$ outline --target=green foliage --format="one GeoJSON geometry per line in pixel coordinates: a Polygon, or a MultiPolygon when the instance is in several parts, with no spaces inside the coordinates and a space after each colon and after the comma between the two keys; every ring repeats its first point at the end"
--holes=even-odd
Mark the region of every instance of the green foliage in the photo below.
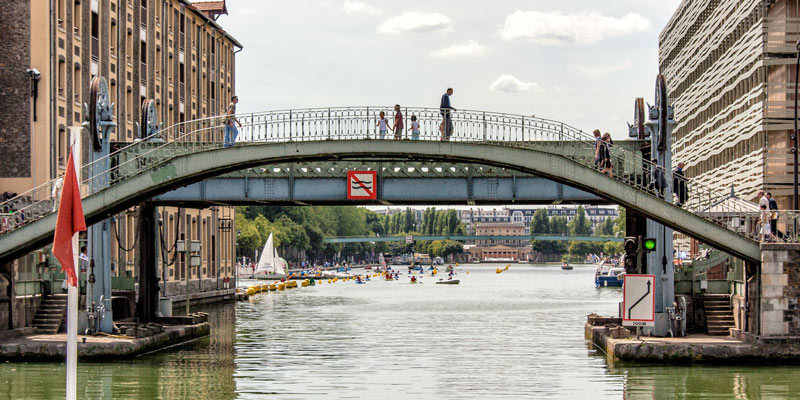
{"type": "Polygon", "coordinates": [[[618,217],[614,219],[614,235],[618,237],[622,237],[626,236],[626,209],[620,205],[618,208],[618,217]]]}
{"type": "Polygon", "coordinates": [[[606,242],[603,246],[603,253],[607,255],[614,255],[623,253],[624,251],[623,243],[619,242],[606,242]]]}
{"type": "Polygon", "coordinates": [[[582,206],[579,206],[577,210],[574,218],[570,221],[569,226],[569,235],[590,235],[592,226],[590,221],[586,216],[586,212],[582,206]]]}

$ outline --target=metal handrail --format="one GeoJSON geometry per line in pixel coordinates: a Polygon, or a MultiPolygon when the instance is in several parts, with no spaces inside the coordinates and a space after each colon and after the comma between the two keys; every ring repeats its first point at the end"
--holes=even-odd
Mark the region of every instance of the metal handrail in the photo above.
{"type": "MultiPolygon", "coordinates": [[[[384,111],[388,121],[393,122],[393,106],[361,106],[278,110],[257,113],[237,114],[236,118],[242,125],[237,145],[252,143],[332,140],[381,139],[377,124],[379,112],[384,111]]],[[[561,122],[542,118],[486,111],[460,110],[450,114],[453,127],[451,141],[481,143],[554,152],[590,168],[596,168],[594,159],[595,139],[589,134],[561,122]]],[[[191,152],[222,147],[225,116],[214,116],[174,124],[163,129],[159,135],[165,142],[157,144],[150,141],[151,137],[131,144],[82,167],[81,197],[87,197],[92,189],[100,190],[157,167],[176,156],[191,152]],[[113,166],[108,170],[91,175],[94,164],[113,166]]],[[[0,231],[0,235],[55,212],[58,198],[57,178],[0,204],[0,212],[10,213],[0,231]]],[[[642,158],[640,154],[610,144],[609,148],[615,171],[612,177],[651,195],[662,197],[663,187],[659,190],[652,178],[660,167],[642,158]]],[[[714,213],[745,213],[753,210],[754,204],[743,200],[734,202],[726,201],[730,194],[717,192],[694,180],[685,179],[688,197],[681,207],[697,215],[710,220],[714,213]]],[[[403,139],[410,138],[410,119],[413,114],[420,125],[419,140],[441,140],[442,114],[439,108],[403,107],[403,139]]],[[[674,176],[672,171],[661,171],[666,184],[672,184],[674,176]]],[[[677,205],[677,195],[664,201],[677,205]]],[[[394,138],[393,132],[385,132],[385,139],[394,138]]]]}

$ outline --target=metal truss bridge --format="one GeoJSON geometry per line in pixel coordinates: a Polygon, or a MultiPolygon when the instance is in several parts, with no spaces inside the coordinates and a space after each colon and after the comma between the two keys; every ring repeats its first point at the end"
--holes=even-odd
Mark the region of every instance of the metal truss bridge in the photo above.
{"type": "MultiPolygon", "coordinates": [[[[264,203],[322,204],[498,204],[520,200],[533,203],[572,202],[614,203],[746,260],[759,263],[760,249],[740,224],[730,224],[731,218],[745,218],[752,205],[724,201],[730,194],[715,192],[696,182],[688,180],[689,200],[681,206],[651,190],[649,180],[657,166],[642,158],[636,143],[620,142],[610,147],[614,176],[603,174],[594,167],[594,138],[561,122],[524,116],[477,111],[457,111],[452,117],[454,129],[449,141],[442,141],[439,131],[440,109],[404,108],[405,117],[416,116],[422,126],[419,140],[381,139],[375,125],[380,111],[390,111],[392,107],[346,107],[262,112],[238,116],[243,126],[237,145],[224,149],[222,141],[223,119],[219,117],[183,122],[121,148],[82,167],[82,192],[84,212],[89,225],[150,199],[164,203],[241,204],[264,203]],[[379,174],[375,201],[347,201],[347,182],[340,172],[363,166],[379,174]]],[[[0,205],[4,213],[0,233],[0,263],[51,242],[55,223],[53,188],[57,184],[53,180],[0,205]]],[[[663,171],[668,182],[672,181],[671,171],[663,171]]]]}

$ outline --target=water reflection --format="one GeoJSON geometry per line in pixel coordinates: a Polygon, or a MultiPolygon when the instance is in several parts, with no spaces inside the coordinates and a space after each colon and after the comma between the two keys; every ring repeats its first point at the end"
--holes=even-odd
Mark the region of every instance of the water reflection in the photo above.
{"type": "MultiPolygon", "coordinates": [[[[495,274],[494,266],[466,266],[460,270],[461,285],[435,285],[429,276],[423,284],[409,285],[406,278],[396,282],[372,281],[365,285],[339,283],[258,295],[252,301],[209,307],[212,336],[169,351],[116,362],[79,364],[79,397],[90,399],[319,399],[493,399],[498,398],[625,399],[792,399],[800,392],[800,367],[708,366],[608,364],[603,354],[585,345],[582,326],[588,313],[614,314],[622,293],[616,288],[594,289],[592,267],[578,267],[571,272],[555,267],[513,265],[507,273],[495,274]]],[[[65,369],[62,363],[4,363],[0,365],[0,399],[34,399],[63,398],[65,369]]]]}
{"type": "MultiPolygon", "coordinates": [[[[140,357],[112,362],[79,362],[78,367],[78,399],[182,399],[186,398],[201,399],[231,399],[235,397],[234,368],[235,304],[229,303],[209,307],[203,310],[209,312],[209,320],[215,328],[211,336],[165,352],[155,353],[140,357]]],[[[0,367],[0,399],[47,399],[64,397],[66,369],[64,363],[2,363],[0,367]]]]}
{"type": "Polygon", "coordinates": [[[800,397],[800,366],[777,366],[773,367],[733,365],[729,366],[715,365],[675,365],[663,366],[619,365],[610,369],[610,373],[622,376],[625,380],[625,399],[673,399],[680,398],[703,399],[796,399],[800,397]]]}

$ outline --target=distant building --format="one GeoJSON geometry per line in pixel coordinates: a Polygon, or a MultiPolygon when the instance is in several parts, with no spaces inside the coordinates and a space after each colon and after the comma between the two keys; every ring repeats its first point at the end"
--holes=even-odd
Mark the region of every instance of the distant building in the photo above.
{"type": "MultiPolygon", "coordinates": [[[[525,226],[523,234],[530,234],[530,222],[534,214],[539,208],[503,208],[499,209],[482,210],[480,209],[460,210],[459,215],[461,220],[464,224],[468,234],[473,234],[476,225],[483,223],[505,223],[512,222],[521,223],[525,226]]],[[[616,207],[590,206],[584,206],[587,217],[592,224],[593,231],[608,218],[618,218],[618,212],[616,207]]],[[[576,216],[578,206],[547,206],[546,209],[550,218],[557,216],[566,217],[569,222],[576,216]]]]}
{"type": "MultiPolygon", "coordinates": [[[[477,224],[476,231],[476,236],[521,236],[526,234],[524,225],[522,223],[514,222],[497,222],[493,223],[481,223],[477,224]]],[[[529,245],[529,241],[515,240],[476,240],[476,244],[480,246],[502,245],[513,246],[520,246],[529,245]]]]}

